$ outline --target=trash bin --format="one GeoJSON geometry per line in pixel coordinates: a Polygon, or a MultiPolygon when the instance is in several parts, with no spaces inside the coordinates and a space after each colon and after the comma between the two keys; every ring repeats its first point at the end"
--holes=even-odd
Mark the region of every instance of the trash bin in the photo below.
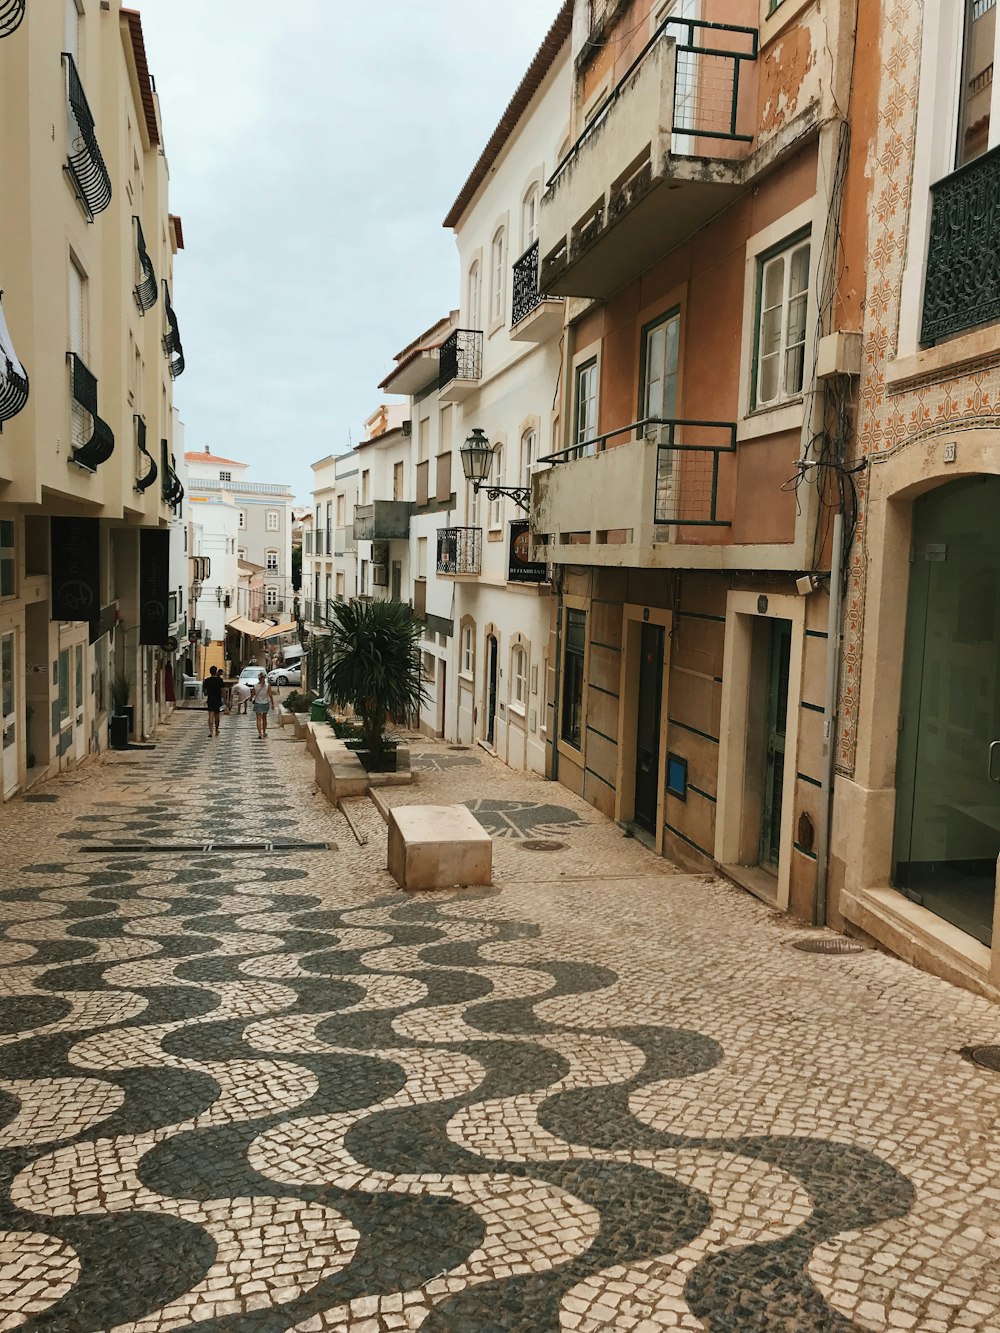
{"type": "Polygon", "coordinates": [[[318,699],[313,701],[311,708],[311,722],[322,722],[327,720],[327,713],[328,703],[324,700],[318,699]]]}

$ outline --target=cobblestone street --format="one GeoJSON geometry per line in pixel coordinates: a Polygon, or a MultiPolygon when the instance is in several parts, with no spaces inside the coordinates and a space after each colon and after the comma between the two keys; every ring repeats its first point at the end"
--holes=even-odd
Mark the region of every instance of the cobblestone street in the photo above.
{"type": "Polygon", "coordinates": [[[0,1152],[3,1164],[0,1329],[137,1330],[460,1332],[634,1331],[1000,1330],[1000,1077],[964,1060],[960,1047],[1000,1040],[1000,1013],[990,1004],[871,950],[827,957],[792,947],[815,936],[722,881],[677,872],[559,786],[507,770],[485,752],[414,740],[415,784],[388,790],[390,802],[467,802],[495,837],[495,888],[404,897],[387,877],[385,824],[370,801],[351,803],[365,846],[312,785],[312,761],[287,728],[257,741],[252,717],[224,717],[220,739],[207,737],[203,711],[177,712],[152,749],[113,754],[2,808],[3,888],[0,898],[0,1152]]]}

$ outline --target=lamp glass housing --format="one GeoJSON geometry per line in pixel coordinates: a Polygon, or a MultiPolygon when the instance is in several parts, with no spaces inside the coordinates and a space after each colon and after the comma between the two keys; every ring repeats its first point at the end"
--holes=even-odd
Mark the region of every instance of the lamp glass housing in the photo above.
{"type": "Polygon", "coordinates": [[[495,448],[488,440],[483,430],[477,427],[473,429],[460,451],[463,472],[467,480],[477,486],[484,484],[489,477],[492,467],[495,448]]]}

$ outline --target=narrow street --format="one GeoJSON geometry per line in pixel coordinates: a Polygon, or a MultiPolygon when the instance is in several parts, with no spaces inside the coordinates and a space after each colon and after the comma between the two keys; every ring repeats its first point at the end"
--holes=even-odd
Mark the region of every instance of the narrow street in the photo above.
{"type": "Polygon", "coordinates": [[[404,897],[385,873],[385,825],[370,801],[352,804],[366,846],[314,788],[306,747],[276,726],[258,742],[252,717],[225,716],[218,740],[195,709],[177,712],[153,748],[108,755],[6,807],[0,825],[5,884],[0,897],[0,1149],[3,1167],[0,1327],[80,1333],[179,1329],[461,1333],[629,1330],[793,1331],[1000,1329],[1000,1132],[996,1111],[1000,1077],[963,1059],[960,1047],[1000,1041],[997,1008],[873,950],[823,956],[793,946],[817,936],[724,882],[676,872],[559,785],[508,770],[485,753],[414,739],[415,784],[390,790],[392,802],[468,802],[495,836],[495,889],[404,897]]]}

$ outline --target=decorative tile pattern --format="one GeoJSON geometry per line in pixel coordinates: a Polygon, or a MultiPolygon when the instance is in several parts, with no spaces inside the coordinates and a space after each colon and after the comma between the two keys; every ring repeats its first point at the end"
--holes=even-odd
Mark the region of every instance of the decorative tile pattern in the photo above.
{"type": "Polygon", "coordinates": [[[579,801],[484,757],[477,767],[429,766],[390,798],[437,803],[461,796],[497,827],[498,887],[406,898],[385,873],[385,826],[363,817],[370,844],[358,848],[342,816],[312,796],[305,748],[283,738],[256,747],[248,723],[208,743],[198,716],[177,715],[158,749],[125,774],[114,760],[90,767],[87,785],[59,782],[59,815],[41,839],[36,805],[5,806],[3,834],[12,871],[0,896],[0,1328],[132,1333],[199,1327],[218,1333],[338,1330],[348,1333],[544,1333],[573,1330],[845,1333],[852,1328],[925,1332],[999,1328],[996,1078],[956,1054],[971,1039],[1000,1040],[1000,1016],[988,1005],[872,951],[828,960],[788,948],[800,934],[744,895],[708,877],[678,874],[579,801]],[[237,838],[272,834],[271,819],[297,839],[336,843],[337,852],[83,854],[85,844],[149,837],[166,816],[164,792],[182,775],[169,839],[207,840],[219,823],[237,838]],[[533,880],[539,864],[517,846],[526,832],[558,825],[567,843],[533,880]]]}

